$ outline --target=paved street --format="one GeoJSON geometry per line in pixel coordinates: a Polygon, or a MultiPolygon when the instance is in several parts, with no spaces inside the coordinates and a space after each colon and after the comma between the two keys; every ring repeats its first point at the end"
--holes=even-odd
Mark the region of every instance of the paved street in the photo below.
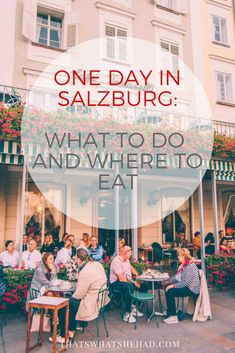
{"type": "MultiPolygon", "coordinates": [[[[212,353],[235,352],[235,290],[231,291],[219,291],[211,290],[210,294],[212,305],[213,320],[202,323],[198,322],[194,323],[191,321],[191,317],[187,316],[184,320],[177,325],[165,325],[160,318],[160,328],[158,329],[153,319],[149,324],[145,318],[140,319],[137,331],[134,330],[134,326],[121,321],[120,316],[117,310],[113,308],[107,314],[110,338],[106,340],[101,319],[100,323],[101,339],[100,347],[93,347],[96,343],[95,338],[95,327],[94,322],[90,323],[84,334],[77,333],[76,337],[76,341],[73,346],[68,348],[69,353],[79,352],[88,353],[92,352],[97,353],[113,352],[117,353],[134,352],[167,352],[192,353],[196,352],[205,353],[212,353]]],[[[5,318],[0,314],[0,321],[1,325],[0,329],[1,353],[21,353],[25,352],[26,319],[21,315],[8,314],[5,318]]],[[[48,334],[44,333],[45,345],[32,351],[38,353],[45,353],[51,351],[51,345],[48,341],[48,334]]],[[[32,341],[36,341],[36,334],[32,334],[32,341]]]]}

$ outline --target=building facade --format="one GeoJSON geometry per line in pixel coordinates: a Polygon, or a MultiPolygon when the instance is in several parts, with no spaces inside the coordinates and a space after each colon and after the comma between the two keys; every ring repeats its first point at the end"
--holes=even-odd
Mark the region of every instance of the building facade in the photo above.
{"type": "MultiPolygon", "coordinates": [[[[1,95],[3,103],[9,103],[9,99],[16,96],[27,102],[29,98],[37,105],[45,109],[56,104],[55,96],[51,93],[44,95],[39,91],[29,92],[38,76],[57,55],[80,43],[100,37],[107,38],[107,46],[104,60],[122,65],[126,58],[125,39],[129,36],[157,43],[163,52],[172,52],[172,67],[182,60],[194,73],[200,81],[209,99],[212,110],[215,131],[235,137],[235,34],[234,5],[232,0],[114,0],[110,1],[80,0],[10,0],[4,7],[0,20],[2,45],[5,49],[1,58],[1,95]],[[8,28],[8,36],[3,36],[5,28],[8,28]],[[113,38],[119,39],[112,45],[113,38]],[[9,19],[13,25],[8,25],[9,19]]],[[[11,239],[18,243],[22,230],[21,223],[22,206],[24,203],[24,219],[23,232],[34,232],[43,238],[46,233],[57,232],[61,236],[65,231],[74,234],[77,241],[83,232],[98,235],[99,239],[110,252],[114,251],[115,237],[124,236],[127,243],[134,245],[136,255],[138,246],[147,246],[155,242],[168,246],[174,241],[176,234],[183,230],[186,234],[186,238],[191,241],[194,232],[202,228],[206,235],[208,231],[216,232],[220,229],[225,229],[229,232],[235,232],[235,161],[213,160],[202,182],[203,200],[198,199],[198,190],[178,209],[162,220],[135,230],[128,229],[128,221],[125,227],[119,234],[112,230],[103,230],[99,219],[105,216],[105,207],[116,207],[109,204],[109,195],[96,195],[96,206],[92,205],[90,199],[86,200],[82,224],[65,216],[49,203],[31,179],[29,174],[26,175],[26,189],[22,194],[23,159],[15,142],[1,141],[0,152],[1,156],[0,171],[0,248],[3,249],[4,241],[11,239]],[[93,221],[96,227],[87,226],[88,216],[98,221],[93,221]]],[[[167,204],[167,191],[162,190],[161,194],[153,196],[153,200],[146,200],[146,212],[153,212],[157,204],[163,207],[167,204]]],[[[52,193],[63,201],[68,193],[61,190],[55,190],[52,185],[46,192],[52,193]]],[[[182,114],[186,113],[186,108],[182,102],[182,114]]]]}

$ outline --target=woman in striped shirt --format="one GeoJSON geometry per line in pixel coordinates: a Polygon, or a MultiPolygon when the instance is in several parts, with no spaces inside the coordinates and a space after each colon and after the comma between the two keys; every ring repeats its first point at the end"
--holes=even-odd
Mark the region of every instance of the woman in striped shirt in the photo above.
{"type": "Polygon", "coordinates": [[[181,264],[176,274],[166,282],[163,284],[166,285],[167,318],[163,321],[168,324],[178,323],[178,319],[176,313],[175,297],[185,297],[192,296],[196,297],[200,291],[200,281],[198,269],[193,260],[188,249],[182,248],[183,249],[178,248],[178,259],[181,264]]]}

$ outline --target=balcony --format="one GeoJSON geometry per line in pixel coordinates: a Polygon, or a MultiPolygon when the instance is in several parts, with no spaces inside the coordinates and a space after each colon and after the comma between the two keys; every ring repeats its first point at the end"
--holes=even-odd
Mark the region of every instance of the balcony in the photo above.
{"type": "Polygon", "coordinates": [[[216,132],[220,134],[225,135],[229,137],[235,137],[235,123],[226,122],[215,120],[214,121],[214,128],[215,132],[216,132]]]}
{"type": "MultiPolygon", "coordinates": [[[[211,127],[211,121],[206,119],[200,119],[192,116],[171,114],[164,112],[148,109],[144,109],[136,108],[132,109],[131,113],[126,109],[119,109],[118,114],[114,110],[113,115],[116,120],[123,120],[135,121],[138,123],[147,123],[154,124],[160,129],[165,120],[169,126],[170,125],[183,131],[190,129],[201,129],[206,130],[211,127]]],[[[0,84],[0,102],[3,102],[5,105],[10,106],[26,102],[30,102],[29,97],[29,90],[22,88],[9,86],[0,84]]],[[[220,134],[225,135],[228,137],[235,137],[235,123],[213,120],[214,127],[214,131],[220,134]]],[[[76,106],[71,112],[68,108],[65,110],[69,113],[77,113],[87,118],[95,119],[99,118],[99,112],[94,113],[92,109],[87,109],[76,106]]],[[[40,106],[40,108],[46,109],[46,107],[40,106]]],[[[103,111],[102,117],[105,115],[103,111]]]]}
{"type": "Polygon", "coordinates": [[[5,104],[10,106],[26,102],[28,96],[28,92],[29,90],[21,88],[4,85],[0,85],[0,102],[2,102],[5,104]]]}

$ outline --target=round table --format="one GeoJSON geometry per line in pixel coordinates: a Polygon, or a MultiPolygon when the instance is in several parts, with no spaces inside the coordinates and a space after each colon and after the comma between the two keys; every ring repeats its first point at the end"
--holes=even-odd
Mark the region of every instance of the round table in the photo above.
{"type": "Polygon", "coordinates": [[[62,284],[61,284],[57,286],[49,285],[45,287],[46,289],[46,290],[45,294],[49,292],[53,292],[54,293],[56,297],[60,297],[65,295],[65,293],[72,294],[75,292],[76,288],[76,283],[74,283],[70,282],[71,286],[71,288],[67,288],[65,289],[62,284]],[[61,294],[62,292],[62,296],[61,294]]]}
{"type": "MultiPolygon", "coordinates": [[[[169,279],[171,277],[167,276],[169,277],[162,279],[161,278],[147,277],[137,276],[136,279],[139,282],[149,283],[150,281],[152,284],[152,289],[153,295],[155,295],[154,290],[155,292],[154,283],[161,283],[169,279]]],[[[161,312],[163,313],[163,306],[161,300],[160,289],[161,288],[157,289],[158,295],[159,304],[161,312]]],[[[153,306],[152,312],[149,317],[148,319],[148,323],[150,321],[155,314],[155,307],[153,306]]]]}

